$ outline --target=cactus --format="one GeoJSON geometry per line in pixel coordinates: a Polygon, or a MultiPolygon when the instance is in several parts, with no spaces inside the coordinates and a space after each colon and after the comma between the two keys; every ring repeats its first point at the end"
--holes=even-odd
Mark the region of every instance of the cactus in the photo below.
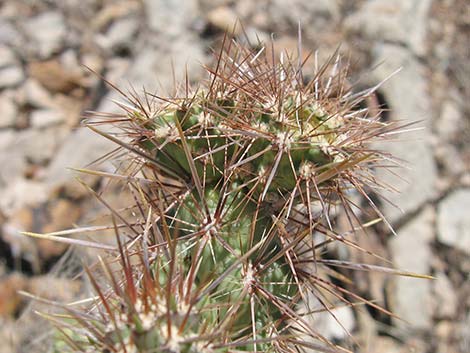
{"type": "Polygon", "coordinates": [[[387,138],[400,127],[395,123],[381,122],[379,115],[357,108],[375,89],[354,94],[346,79],[347,69],[336,54],[308,80],[303,77],[302,65],[286,55],[275,63],[264,50],[252,51],[232,41],[224,44],[217,58],[215,69],[208,69],[208,80],[198,89],[183,86],[184,93],[170,98],[162,98],[147,92],[143,98],[121,92],[126,102],[119,103],[124,114],[95,116],[86,123],[93,130],[116,143],[128,158],[121,162],[121,171],[107,176],[125,182],[134,191],[136,203],[128,207],[134,211],[132,222],[112,212],[126,224],[126,239],[122,234],[122,227],[115,224],[118,247],[110,250],[110,258],[101,262],[101,274],[87,270],[97,296],[92,306],[81,311],[65,306],[66,319],[53,318],[64,337],[56,341],[56,351],[91,352],[149,352],[188,353],[346,351],[318,333],[308,317],[332,310],[331,296],[346,305],[353,305],[345,297],[379,307],[328,279],[338,267],[363,270],[394,270],[324,258],[323,253],[334,243],[361,251],[351,236],[358,227],[355,204],[350,198],[354,192],[367,197],[380,219],[384,219],[366,193],[366,188],[382,187],[373,175],[373,170],[392,157],[371,147],[371,142],[387,138]],[[351,221],[351,230],[342,234],[336,229],[334,215],[342,210],[351,221]],[[113,253],[122,265],[118,275],[111,265],[113,253]],[[98,127],[103,124],[113,124],[114,133],[105,133],[98,127]],[[311,307],[312,295],[317,305],[311,307]]]}

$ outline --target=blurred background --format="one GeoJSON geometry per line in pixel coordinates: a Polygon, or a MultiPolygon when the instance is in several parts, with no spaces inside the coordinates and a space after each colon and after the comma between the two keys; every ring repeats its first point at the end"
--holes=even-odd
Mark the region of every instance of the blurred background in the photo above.
{"type": "MultiPolygon", "coordinates": [[[[359,79],[364,88],[377,84],[399,69],[379,90],[375,99],[386,110],[382,118],[418,121],[421,130],[404,135],[399,142],[383,146],[403,160],[404,167],[396,177],[383,176],[401,192],[386,195],[397,207],[384,203],[381,208],[396,230],[396,236],[380,225],[374,228],[375,236],[366,238],[363,245],[390,260],[398,268],[435,276],[433,281],[394,277],[371,273],[358,274],[354,280],[362,295],[372,298],[401,317],[402,322],[372,310],[343,309],[337,315],[354,338],[354,343],[335,322],[322,328],[324,334],[358,352],[470,353],[470,3],[465,0],[81,0],[2,0],[0,4],[0,353],[44,351],[44,338],[51,333],[17,291],[23,290],[54,300],[72,300],[85,290],[68,276],[79,268],[77,254],[62,244],[24,238],[20,231],[51,232],[86,223],[100,211],[96,201],[75,179],[76,175],[67,168],[85,166],[114,148],[107,141],[79,125],[86,111],[116,112],[114,100],[120,97],[99,77],[103,77],[121,88],[169,93],[187,69],[194,84],[205,77],[201,64],[210,66],[213,61],[212,50],[220,47],[224,31],[229,30],[242,42],[257,44],[258,40],[271,43],[276,56],[284,51],[296,54],[299,21],[301,26],[303,54],[317,50],[323,61],[338,47],[349,63],[353,82],[359,79]],[[233,29],[237,20],[244,24],[233,29]]],[[[90,185],[100,186],[100,178],[83,177],[90,185]]],[[[305,68],[307,74],[313,67],[310,61],[305,68]]],[[[126,203],[116,195],[115,204],[126,203]]]]}

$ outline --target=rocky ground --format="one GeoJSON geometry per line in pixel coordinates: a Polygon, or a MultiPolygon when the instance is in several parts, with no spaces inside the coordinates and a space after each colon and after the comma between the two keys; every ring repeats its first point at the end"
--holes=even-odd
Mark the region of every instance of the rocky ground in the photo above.
{"type": "MultiPolygon", "coordinates": [[[[211,64],[211,48],[218,48],[224,30],[231,29],[238,18],[244,24],[244,32],[238,26],[235,33],[242,41],[273,40],[274,51],[294,51],[297,45],[297,25],[301,22],[304,52],[317,49],[324,59],[341,44],[340,51],[351,57],[353,78],[360,78],[364,87],[380,82],[397,69],[402,69],[380,88],[377,98],[380,104],[391,109],[384,119],[419,120],[422,130],[407,134],[398,142],[385,147],[404,160],[405,166],[396,178],[386,180],[402,191],[386,195],[392,204],[381,203],[381,208],[396,230],[397,237],[380,227],[375,228],[378,237],[367,237],[364,245],[391,259],[398,268],[432,275],[437,279],[429,281],[370,274],[355,278],[364,295],[374,298],[407,321],[391,319],[373,311],[346,308],[337,314],[356,339],[348,345],[358,352],[408,352],[465,353],[470,351],[470,175],[470,66],[469,62],[470,6],[466,0],[239,0],[170,0],[2,0],[0,7],[0,352],[39,352],[49,331],[17,290],[23,290],[54,300],[71,300],[87,289],[69,277],[77,271],[77,254],[63,245],[22,237],[20,231],[51,232],[85,224],[101,210],[67,167],[84,167],[110,150],[112,145],[79,125],[86,110],[112,111],[117,109],[112,100],[118,95],[101,81],[100,76],[120,86],[168,92],[187,68],[194,83],[201,79],[200,63],[211,64]]],[[[345,333],[333,324],[324,328],[326,334],[338,341],[346,337],[345,333]]],[[[97,188],[102,181],[98,178],[83,178],[97,188]]]]}

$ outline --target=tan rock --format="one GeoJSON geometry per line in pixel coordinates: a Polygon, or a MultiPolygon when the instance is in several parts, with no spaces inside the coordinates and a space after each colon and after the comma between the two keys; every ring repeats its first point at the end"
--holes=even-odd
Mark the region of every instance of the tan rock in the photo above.
{"type": "Polygon", "coordinates": [[[20,296],[16,291],[26,289],[27,285],[27,280],[22,274],[14,273],[0,280],[0,317],[4,318],[13,316],[18,311],[20,306],[22,302],[22,298],[20,296]]]}
{"type": "Polygon", "coordinates": [[[47,60],[48,61],[34,62],[30,63],[28,67],[29,75],[41,83],[48,90],[55,93],[69,93],[73,90],[82,86],[82,77],[77,73],[71,72],[62,66],[62,65],[57,59],[47,60]]]}
{"type": "MultiPolygon", "coordinates": [[[[74,223],[76,223],[81,215],[82,211],[78,205],[64,199],[60,199],[47,206],[46,212],[48,217],[48,221],[42,228],[42,233],[48,233],[63,230],[72,227],[74,223]]],[[[69,247],[65,244],[48,240],[43,240],[41,239],[36,241],[41,259],[45,260],[54,257],[59,256],[69,247]]]]}
{"type": "Polygon", "coordinates": [[[229,7],[225,6],[221,6],[214,9],[210,11],[207,15],[207,19],[210,24],[224,32],[236,32],[233,34],[240,34],[242,28],[238,22],[238,17],[236,13],[229,7]]]}
{"type": "Polygon", "coordinates": [[[45,202],[35,206],[22,208],[13,214],[8,221],[3,227],[3,239],[11,248],[15,256],[27,259],[32,264],[34,272],[40,272],[44,262],[60,255],[68,248],[66,244],[49,240],[31,238],[20,233],[25,232],[48,233],[70,228],[77,222],[81,215],[82,211],[78,204],[65,199],[52,200],[54,201],[45,202]]]}
{"type": "Polygon", "coordinates": [[[40,268],[37,247],[34,239],[20,234],[24,231],[30,231],[33,227],[34,218],[30,208],[24,207],[15,212],[2,227],[2,240],[9,246],[13,256],[16,259],[24,258],[31,263],[34,272],[39,272],[40,268]]]}

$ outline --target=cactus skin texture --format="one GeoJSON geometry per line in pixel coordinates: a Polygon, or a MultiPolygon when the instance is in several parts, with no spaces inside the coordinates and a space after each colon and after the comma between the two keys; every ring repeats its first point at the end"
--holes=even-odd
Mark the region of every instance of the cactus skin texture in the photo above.
{"type": "MultiPolygon", "coordinates": [[[[323,258],[325,250],[336,243],[362,252],[351,237],[353,230],[340,233],[333,215],[343,211],[351,221],[351,229],[358,227],[355,206],[350,197],[354,193],[368,197],[364,189],[380,186],[371,172],[390,156],[370,148],[371,142],[386,138],[400,127],[394,123],[379,121],[379,115],[356,107],[373,93],[373,89],[354,94],[345,79],[346,69],[337,54],[317,70],[309,82],[303,77],[301,65],[287,56],[274,63],[264,49],[252,51],[226,39],[221,52],[217,53],[215,69],[208,69],[208,80],[195,91],[186,84],[173,98],[162,98],[146,92],[143,98],[123,93],[122,114],[101,114],[88,120],[88,127],[116,143],[128,158],[120,161],[122,167],[109,177],[126,182],[135,195],[133,219],[123,226],[115,224],[118,246],[100,266],[100,271],[88,271],[98,299],[82,311],[65,308],[69,315],[58,326],[64,337],[56,341],[56,351],[89,352],[155,352],[184,353],[349,351],[334,344],[317,332],[309,319],[315,313],[332,311],[334,301],[352,305],[345,297],[379,308],[374,304],[344,288],[328,276],[338,268],[368,270],[367,265],[323,258]],[[101,127],[112,124],[113,133],[104,133],[101,127]],[[120,261],[121,270],[115,271],[113,255],[120,261]],[[309,308],[309,299],[316,297],[317,307],[309,308]]],[[[384,218],[371,202],[379,218],[384,218]]]]}

